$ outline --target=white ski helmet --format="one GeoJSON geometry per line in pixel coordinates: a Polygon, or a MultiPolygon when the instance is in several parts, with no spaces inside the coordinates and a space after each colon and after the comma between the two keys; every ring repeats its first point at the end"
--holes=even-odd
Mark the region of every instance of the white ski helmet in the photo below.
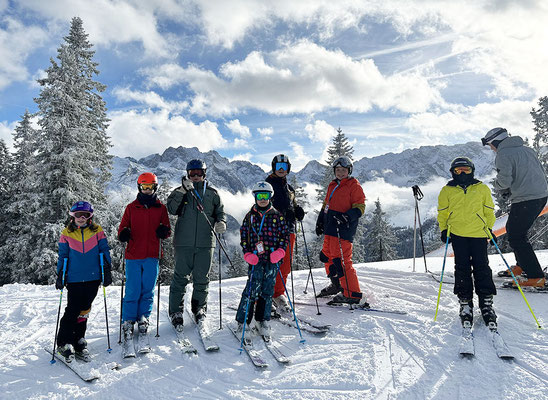
{"type": "Polygon", "coordinates": [[[270,183],[263,181],[262,181],[255,183],[252,189],[252,193],[254,194],[258,192],[270,192],[272,195],[274,192],[272,185],[270,183]]]}

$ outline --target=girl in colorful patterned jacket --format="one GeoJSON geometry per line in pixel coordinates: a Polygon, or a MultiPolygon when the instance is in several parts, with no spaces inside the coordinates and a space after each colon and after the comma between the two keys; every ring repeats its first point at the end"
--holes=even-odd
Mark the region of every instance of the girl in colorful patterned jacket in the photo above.
{"type": "Polygon", "coordinates": [[[62,233],[59,241],[56,289],[62,290],[66,285],[68,294],[67,306],[61,320],[57,340],[57,351],[70,363],[75,356],[86,361],[90,358],[85,335],[88,317],[99,286],[101,281],[105,287],[112,283],[110,251],[105,234],[102,228],[93,222],[93,209],[90,203],[83,201],[78,201],[71,208],[69,213],[70,218],[66,227],[62,233]]]}
{"type": "Polygon", "coordinates": [[[270,336],[271,327],[269,323],[271,314],[272,296],[280,262],[285,256],[285,249],[289,241],[289,231],[284,218],[271,204],[271,198],[274,192],[272,186],[266,182],[259,182],[253,186],[252,192],[255,198],[255,203],[244,219],[240,228],[241,244],[244,255],[244,259],[249,265],[248,280],[242,294],[236,317],[238,323],[237,334],[242,332],[247,309],[247,323],[245,335],[251,333],[249,325],[254,315],[259,334],[263,336],[270,336]]]}

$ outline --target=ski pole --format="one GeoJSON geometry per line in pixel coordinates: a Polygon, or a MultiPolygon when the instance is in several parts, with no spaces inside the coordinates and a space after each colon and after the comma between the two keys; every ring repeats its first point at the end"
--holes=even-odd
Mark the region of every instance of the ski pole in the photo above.
{"type": "Polygon", "coordinates": [[[247,323],[247,319],[249,307],[251,300],[251,291],[255,265],[252,265],[249,283],[248,293],[247,300],[246,309],[243,326],[242,335],[239,349],[241,354],[243,350],[243,343],[245,334],[245,330],[247,323]]]}
{"type": "Polygon", "coordinates": [[[110,344],[110,338],[108,320],[107,301],[106,292],[104,284],[104,254],[100,252],[99,257],[100,255],[100,260],[102,279],[102,289],[104,297],[105,315],[106,324],[107,336],[107,346],[108,344],[107,352],[111,352],[112,350],[110,344]]]}
{"type": "Polygon", "coordinates": [[[119,332],[120,332],[119,336],[119,340],[118,344],[122,344],[121,336],[122,338],[122,322],[123,300],[124,295],[125,275],[125,264],[126,260],[125,257],[125,253],[127,246],[127,245],[123,248],[122,257],[122,279],[121,292],[120,305],[120,309],[119,332]]]}
{"type": "Polygon", "coordinates": [[[444,272],[448,247],[449,243],[451,226],[448,226],[446,243],[445,248],[445,250],[443,262],[441,274],[439,287],[437,299],[436,309],[434,319],[436,322],[438,311],[440,298],[444,272]]]}
{"type": "Polygon", "coordinates": [[[157,331],[155,337],[158,338],[160,337],[159,332],[159,325],[160,303],[160,277],[162,254],[162,239],[159,239],[159,247],[158,268],[158,276],[157,281],[158,279],[157,286],[158,295],[157,304],[157,331]]]}
{"type": "MultiPolygon", "coordinates": [[[[291,235],[290,233],[289,248],[289,261],[290,269],[291,283],[292,293],[293,303],[295,302],[295,298],[293,273],[292,264],[293,266],[293,247],[291,243],[291,235]]],[[[295,246],[296,244],[296,233],[295,235],[295,246]]]]}
{"type": "Polygon", "coordinates": [[[219,330],[222,330],[222,301],[221,297],[222,293],[221,287],[222,279],[221,275],[222,271],[222,266],[221,261],[222,263],[221,254],[221,249],[219,245],[218,253],[218,257],[219,267],[218,265],[219,271],[219,278],[218,276],[219,284],[219,321],[220,323],[219,330]]]}
{"type": "Polygon", "coordinates": [[[280,264],[279,262],[275,265],[277,265],[277,271],[280,277],[283,284],[284,288],[285,291],[293,314],[294,320],[296,323],[297,327],[300,337],[301,338],[300,343],[304,343],[307,341],[303,338],[302,334],[294,308],[288,293],[287,288],[280,270],[280,264]]]}
{"type": "Polygon", "coordinates": [[[205,213],[203,206],[198,199],[195,193],[193,193],[197,190],[195,188],[194,191],[189,191],[195,201],[197,205],[196,206],[198,210],[199,210],[206,220],[217,242],[221,248],[227,259],[232,268],[235,269],[235,268],[230,259],[226,250],[222,244],[219,238],[217,233],[215,232],[214,228],[209,219],[205,213]]]}
{"type": "Polygon", "coordinates": [[[422,226],[420,217],[420,213],[418,205],[418,201],[423,200],[424,196],[418,185],[414,185],[412,188],[415,199],[416,207],[416,212],[419,228],[419,232],[420,236],[424,262],[425,266],[425,272],[429,272],[427,266],[426,255],[423,236],[422,226]]]}
{"type": "Polygon", "coordinates": [[[52,364],[56,363],[55,358],[55,352],[57,340],[59,322],[60,318],[60,313],[61,309],[63,292],[64,288],[65,276],[67,266],[68,258],[64,258],[62,276],[62,281],[63,287],[61,288],[60,295],[59,305],[57,318],[55,332],[54,337],[54,341],[52,353],[52,358],[50,362],[52,364]]]}
{"type": "Polygon", "coordinates": [[[305,248],[305,252],[306,254],[309,267],[309,273],[304,293],[306,294],[307,293],[308,279],[311,279],[314,293],[314,298],[316,303],[317,311],[317,315],[321,315],[319,308],[318,300],[317,300],[315,287],[312,270],[312,265],[310,259],[308,248],[304,231],[304,229],[302,221],[300,221],[301,229],[303,236],[303,240],[305,248]]]}
{"type": "MultiPolygon", "coordinates": [[[[346,270],[341,240],[340,236],[339,225],[340,223],[337,221],[336,227],[337,233],[338,242],[341,256],[341,262],[346,283],[346,288],[349,294],[350,294],[349,286],[348,281],[346,270]]],[[[351,310],[353,309],[353,305],[349,303],[349,309],[351,310]]],[[[344,293],[344,288],[343,290],[343,295],[344,293]]]]}
{"type": "Polygon", "coordinates": [[[535,321],[537,325],[538,329],[541,329],[541,326],[538,321],[523,291],[509,265],[505,259],[498,245],[494,239],[493,241],[493,237],[490,231],[484,227],[484,232],[485,230],[488,235],[488,236],[500,255],[503,260],[513,279],[519,290],[535,321]]]}

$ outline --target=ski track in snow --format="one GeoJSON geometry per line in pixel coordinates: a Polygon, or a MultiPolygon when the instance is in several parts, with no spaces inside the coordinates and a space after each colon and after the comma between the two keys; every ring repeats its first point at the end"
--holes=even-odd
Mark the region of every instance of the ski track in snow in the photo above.
{"type": "MultiPolygon", "coordinates": [[[[166,312],[169,287],[161,287],[160,337],[156,338],[156,302],[151,317],[150,340],[153,352],[123,361],[118,343],[120,287],[107,287],[111,353],[107,353],[104,301],[101,289],[92,307],[86,336],[95,361],[101,364],[114,361],[122,363],[122,370],[112,371],[103,366],[101,379],[93,383],[85,383],[61,363],[49,364],[51,356],[42,349],[52,347],[60,293],[54,287],[17,284],[0,287],[0,398],[19,399],[133,399],[137,398],[240,399],[453,399],[465,400],[534,399],[547,398],[548,349],[546,329],[538,329],[519,291],[500,290],[495,299],[495,309],[499,317],[499,331],[516,357],[513,362],[498,359],[476,305],[474,325],[476,356],[471,359],[459,358],[458,349],[461,329],[457,314],[458,304],[450,283],[443,283],[437,322],[433,321],[439,284],[418,268],[416,273],[411,272],[412,259],[356,265],[360,282],[372,307],[407,311],[408,315],[395,315],[320,306],[322,315],[316,315],[316,307],[297,305],[297,314],[322,324],[331,323],[330,333],[317,336],[303,332],[306,343],[300,344],[297,330],[273,321],[273,333],[282,345],[282,350],[292,361],[284,367],[275,361],[259,338],[255,340],[257,348],[270,367],[260,370],[253,366],[245,353],[239,354],[239,345],[227,328],[219,329],[218,282],[211,282],[207,327],[220,347],[220,352],[206,353],[191,322],[185,321],[185,332],[198,351],[198,355],[183,354],[175,343],[176,337],[168,322],[166,312]]],[[[226,307],[238,303],[246,278],[223,280],[223,324],[233,321],[235,312],[226,307]]],[[[541,325],[548,320],[548,304],[546,294],[525,293],[541,325]]],[[[303,295],[308,270],[294,272],[295,300],[314,303],[312,291],[303,295]]],[[[317,290],[328,283],[323,267],[313,271],[317,290]]],[[[427,258],[430,271],[440,272],[443,258],[427,258]]],[[[504,267],[500,258],[489,256],[494,273],[504,267]]],[[[542,265],[548,263],[548,251],[538,252],[542,265]]],[[[446,273],[453,273],[453,259],[448,259],[446,273]]]]}

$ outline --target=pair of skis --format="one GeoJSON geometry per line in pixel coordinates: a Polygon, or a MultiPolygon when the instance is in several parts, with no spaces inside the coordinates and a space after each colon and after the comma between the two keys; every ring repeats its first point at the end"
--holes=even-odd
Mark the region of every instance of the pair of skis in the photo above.
{"type": "MultiPolygon", "coordinates": [[[[259,368],[264,368],[268,367],[268,363],[264,359],[254,345],[253,338],[244,338],[241,350],[246,352],[252,363],[259,368]]],[[[269,336],[261,336],[266,348],[280,364],[286,364],[290,362],[290,359],[281,351],[281,343],[269,336]]],[[[239,342],[241,341],[241,333],[237,332],[236,327],[232,324],[228,324],[228,328],[239,342]]]]}
{"type": "Polygon", "coordinates": [[[52,353],[51,348],[44,348],[46,352],[53,356],[71,370],[85,382],[92,382],[101,378],[101,369],[105,368],[111,370],[117,370],[121,368],[121,365],[115,362],[111,362],[103,365],[99,365],[90,357],[85,360],[81,360],[77,358],[71,362],[67,362],[65,358],[60,354],[56,352],[52,353]]]}
{"type": "MultiPolygon", "coordinates": [[[[378,308],[370,307],[367,303],[363,305],[357,304],[341,303],[337,303],[330,301],[321,305],[333,308],[339,307],[340,308],[346,308],[350,310],[356,310],[368,312],[383,313],[388,314],[407,315],[407,312],[405,311],[393,309],[378,308]]],[[[296,301],[295,302],[296,305],[301,305],[305,306],[316,307],[316,304],[304,302],[296,301]]]]}
{"type": "MultiPolygon", "coordinates": [[[[475,356],[474,336],[471,323],[466,320],[463,324],[459,349],[459,353],[462,357],[471,358],[475,356]]],[[[507,360],[511,360],[515,358],[510,351],[504,340],[498,331],[497,327],[494,324],[488,327],[491,338],[491,341],[497,355],[500,359],[507,360]]]]}
{"type": "MultiPolygon", "coordinates": [[[[195,326],[196,330],[206,352],[214,352],[219,350],[219,345],[212,339],[211,334],[207,331],[204,319],[197,323],[196,322],[193,315],[191,315],[187,310],[187,312],[190,317],[190,319],[195,326]]],[[[181,351],[186,354],[197,354],[197,350],[192,344],[183,330],[182,327],[178,329],[170,323],[173,328],[177,338],[177,343],[181,351]]]]}
{"type": "Polygon", "coordinates": [[[151,352],[152,350],[150,343],[148,332],[141,332],[137,328],[137,343],[135,346],[134,340],[122,342],[122,359],[131,358],[135,358],[137,354],[146,354],[151,352]]]}

